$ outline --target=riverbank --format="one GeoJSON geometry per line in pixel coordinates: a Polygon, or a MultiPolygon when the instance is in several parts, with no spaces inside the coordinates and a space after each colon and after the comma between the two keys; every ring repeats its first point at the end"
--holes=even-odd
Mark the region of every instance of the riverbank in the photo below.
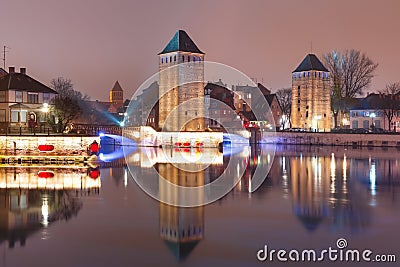
{"type": "Polygon", "coordinates": [[[326,145],[331,146],[340,146],[363,147],[400,147],[400,135],[394,134],[374,134],[370,133],[366,134],[334,133],[293,132],[263,132],[259,143],[301,145],[315,145],[322,146],[326,145]]]}

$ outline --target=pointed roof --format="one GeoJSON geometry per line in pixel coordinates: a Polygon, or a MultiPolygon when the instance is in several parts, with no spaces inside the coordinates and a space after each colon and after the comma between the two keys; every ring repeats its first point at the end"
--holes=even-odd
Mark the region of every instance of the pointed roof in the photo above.
{"type": "Polygon", "coordinates": [[[177,51],[188,52],[196,53],[200,54],[204,54],[196,45],[193,41],[184,30],[178,30],[162,52],[159,53],[159,55],[177,51]]]}
{"type": "Polygon", "coordinates": [[[0,91],[12,90],[16,90],[36,92],[50,93],[57,94],[57,92],[47,86],[27,75],[28,74],[17,73],[13,72],[15,73],[9,73],[6,75],[2,77],[0,77],[0,91]]]}
{"type": "Polygon", "coordinates": [[[191,253],[197,245],[199,242],[198,240],[182,242],[176,242],[168,240],[164,240],[165,243],[171,251],[176,258],[180,261],[182,261],[186,259],[191,253]]]}
{"type": "Polygon", "coordinates": [[[293,72],[297,72],[313,70],[322,71],[329,72],[317,57],[316,55],[312,54],[308,54],[301,63],[293,72]]]}
{"type": "Polygon", "coordinates": [[[116,81],[111,91],[123,91],[123,90],[118,81],[116,81]]]}

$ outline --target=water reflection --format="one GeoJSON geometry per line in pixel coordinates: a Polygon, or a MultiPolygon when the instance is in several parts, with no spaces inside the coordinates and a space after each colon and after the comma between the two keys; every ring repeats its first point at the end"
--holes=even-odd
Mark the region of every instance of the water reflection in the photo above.
{"type": "Polygon", "coordinates": [[[82,206],[82,202],[79,197],[94,194],[99,194],[101,183],[99,178],[100,174],[98,168],[90,168],[86,167],[74,168],[70,167],[66,168],[59,168],[42,166],[42,167],[23,168],[11,167],[0,168],[0,244],[7,241],[9,248],[13,248],[18,241],[21,246],[25,246],[26,239],[36,232],[41,231],[43,240],[47,238],[46,228],[52,223],[56,221],[63,220],[68,221],[71,217],[76,217],[82,206]]]}

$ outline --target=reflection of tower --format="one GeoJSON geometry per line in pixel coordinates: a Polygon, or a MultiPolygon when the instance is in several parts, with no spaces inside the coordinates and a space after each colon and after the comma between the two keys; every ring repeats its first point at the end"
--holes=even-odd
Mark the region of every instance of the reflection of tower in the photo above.
{"type": "Polygon", "coordinates": [[[330,131],[331,126],[330,125],[330,86],[329,73],[328,71],[314,54],[308,54],[305,58],[292,74],[292,104],[291,119],[293,128],[301,128],[325,131],[330,131]]]}
{"type": "Polygon", "coordinates": [[[330,184],[329,177],[329,169],[323,166],[329,166],[329,158],[321,157],[301,157],[300,159],[297,157],[292,157],[289,165],[290,167],[291,187],[293,206],[293,211],[301,221],[306,229],[314,232],[320,223],[328,214],[327,198],[330,184]]]}
{"type": "Polygon", "coordinates": [[[204,131],[204,100],[201,98],[204,94],[204,88],[203,84],[204,76],[204,54],[191,39],[185,31],[179,29],[163,51],[159,53],[159,95],[160,99],[159,104],[159,128],[164,128],[165,131],[204,131]],[[171,117],[166,125],[164,124],[172,110],[184,102],[193,99],[199,100],[199,105],[190,105],[190,108],[181,109],[171,117]],[[190,121],[190,119],[196,117],[200,118],[190,121]]]}
{"type": "Polygon", "coordinates": [[[117,106],[117,108],[122,107],[123,105],[124,100],[123,97],[123,90],[118,81],[116,81],[113,87],[110,92],[109,101],[113,104],[117,106]]]}
{"type": "MultiPolygon", "coordinates": [[[[204,207],[202,206],[194,208],[182,208],[160,203],[160,216],[159,220],[160,224],[160,236],[165,242],[177,259],[184,260],[204,237],[204,207]]],[[[158,164],[157,167],[159,174],[170,182],[179,185],[187,187],[195,187],[204,185],[204,171],[190,172],[182,170],[172,164],[166,163],[168,164],[158,164]]],[[[165,188],[161,182],[159,190],[161,198],[175,198],[184,197],[179,191],[169,188],[165,188]]],[[[203,194],[198,196],[190,196],[195,197],[203,198],[203,194]]]]}

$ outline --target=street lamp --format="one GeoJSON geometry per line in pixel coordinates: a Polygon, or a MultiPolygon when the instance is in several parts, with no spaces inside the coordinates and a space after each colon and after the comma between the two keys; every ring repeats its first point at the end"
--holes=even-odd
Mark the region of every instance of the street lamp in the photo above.
{"type": "Polygon", "coordinates": [[[374,121],[373,120],[376,116],[376,115],[373,111],[372,114],[371,112],[369,116],[371,119],[371,127],[373,130],[374,126],[374,121]]]}

